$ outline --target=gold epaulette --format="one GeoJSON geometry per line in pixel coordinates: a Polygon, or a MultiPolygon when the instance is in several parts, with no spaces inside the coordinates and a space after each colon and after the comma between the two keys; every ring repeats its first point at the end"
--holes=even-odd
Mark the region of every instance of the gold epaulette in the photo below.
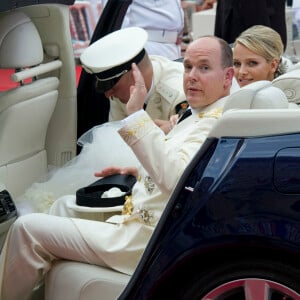
{"type": "Polygon", "coordinates": [[[199,118],[216,118],[216,119],[220,117],[221,116],[223,112],[223,108],[215,108],[217,109],[213,109],[207,112],[201,112],[198,114],[199,118]]]}

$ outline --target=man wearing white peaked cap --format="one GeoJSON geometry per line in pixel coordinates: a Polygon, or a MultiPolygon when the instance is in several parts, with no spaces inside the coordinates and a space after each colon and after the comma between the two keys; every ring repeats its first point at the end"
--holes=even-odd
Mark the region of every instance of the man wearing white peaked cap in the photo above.
{"type": "Polygon", "coordinates": [[[186,105],[185,97],[183,89],[183,66],[181,62],[172,61],[162,56],[148,55],[144,48],[148,35],[146,31],[137,27],[131,27],[112,32],[90,45],[83,53],[80,58],[83,67],[87,72],[95,75],[95,83],[96,87],[99,92],[104,92],[106,97],[110,99],[110,104],[109,121],[116,121],[127,117],[126,104],[129,99],[129,94],[130,86],[134,84],[131,68],[131,65],[134,61],[138,66],[143,76],[148,94],[145,100],[144,108],[153,119],[169,120],[170,116],[180,111],[182,105],[186,105]]]}

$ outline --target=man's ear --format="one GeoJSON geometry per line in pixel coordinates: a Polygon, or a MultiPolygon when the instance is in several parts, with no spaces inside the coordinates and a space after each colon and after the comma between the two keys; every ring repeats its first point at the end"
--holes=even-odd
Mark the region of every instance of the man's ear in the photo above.
{"type": "Polygon", "coordinates": [[[225,87],[231,87],[232,84],[232,80],[234,76],[234,71],[233,67],[228,67],[227,69],[226,67],[225,80],[225,87]]]}

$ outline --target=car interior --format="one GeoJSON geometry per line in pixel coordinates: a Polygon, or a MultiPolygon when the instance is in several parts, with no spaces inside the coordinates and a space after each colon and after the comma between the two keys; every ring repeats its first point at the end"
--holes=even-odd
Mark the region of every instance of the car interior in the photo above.
{"type": "MultiPolygon", "coordinates": [[[[0,139],[1,143],[0,156],[0,184],[2,190],[7,190],[13,199],[21,195],[33,183],[39,180],[48,173],[49,169],[63,165],[76,155],[77,121],[75,67],[69,25],[69,13],[68,6],[62,5],[45,4],[38,7],[34,6],[27,6],[0,13],[0,70],[13,70],[11,80],[15,85],[11,88],[0,92],[0,139]],[[54,29],[49,31],[49,23],[54,29]]],[[[15,218],[10,216],[11,211],[3,203],[2,214],[9,216],[8,221],[0,223],[0,239],[2,247],[8,228],[15,218]]]]}
{"type": "Polygon", "coordinates": [[[0,167],[1,181],[9,190],[13,197],[20,195],[29,184],[39,179],[49,166],[61,166],[76,154],[76,91],[74,65],[68,20],[68,6],[50,5],[41,5],[38,9],[29,6],[0,14],[1,30],[1,68],[12,69],[16,70],[11,79],[18,83],[18,87],[1,93],[1,123],[6,125],[1,127],[1,141],[4,147],[1,147],[1,163],[0,167]],[[49,23],[58,26],[56,30],[48,31],[49,23]]]}
{"type": "Polygon", "coordinates": [[[45,147],[45,142],[50,120],[53,114],[57,102],[59,81],[57,77],[53,76],[48,76],[44,78],[37,78],[41,75],[60,68],[62,64],[60,60],[56,60],[43,63],[44,57],[44,53],[41,40],[36,28],[28,16],[20,12],[16,12],[3,18],[0,26],[2,33],[0,37],[2,42],[1,45],[0,63],[2,68],[11,68],[17,70],[12,76],[12,80],[18,83],[17,87],[1,93],[1,114],[0,118],[1,128],[1,148],[0,152],[1,162],[1,170],[5,176],[4,181],[7,189],[13,191],[13,195],[18,195],[25,189],[32,180],[38,180],[47,170],[47,155],[45,147]],[[18,131],[18,134],[11,134],[18,131]]]}
{"type": "MultiPolygon", "coordinates": [[[[13,199],[22,194],[30,185],[38,180],[52,168],[62,166],[76,155],[77,125],[77,93],[75,73],[75,65],[69,23],[69,6],[60,4],[41,4],[32,6],[26,6],[0,13],[0,69],[15,69],[11,79],[16,83],[17,87],[0,93],[0,187],[8,191],[13,199]]],[[[228,96],[223,116],[209,136],[218,138],[224,136],[257,136],[281,134],[299,131],[300,107],[300,69],[296,69],[277,78],[272,82],[263,81],[252,84],[228,96]],[[280,126],[274,120],[281,119],[280,126]]],[[[33,299],[63,300],[86,299],[90,300],[99,299],[99,294],[105,294],[107,299],[115,299],[119,297],[130,280],[130,276],[102,267],[69,261],[58,261],[46,277],[45,284],[36,291],[33,299]]],[[[0,241],[2,246],[7,230],[16,217],[0,224],[0,241]]]]}

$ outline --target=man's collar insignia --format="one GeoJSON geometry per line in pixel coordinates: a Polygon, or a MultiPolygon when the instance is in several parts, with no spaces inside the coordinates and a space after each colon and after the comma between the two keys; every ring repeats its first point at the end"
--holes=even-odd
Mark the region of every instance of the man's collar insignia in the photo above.
{"type": "Polygon", "coordinates": [[[215,108],[217,109],[213,109],[207,112],[201,112],[198,114],[199,118],[216,118],[216,119],[220,117],[221,116],[223,112],[223,108],[215,108]]]}

